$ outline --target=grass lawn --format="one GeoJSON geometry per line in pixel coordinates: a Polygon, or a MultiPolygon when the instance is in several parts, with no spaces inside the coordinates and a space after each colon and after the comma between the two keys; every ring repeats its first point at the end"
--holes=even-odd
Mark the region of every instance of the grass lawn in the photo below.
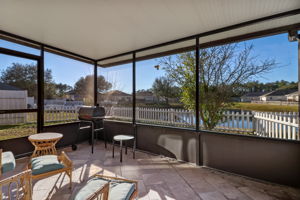
{"type": "Polygon", "coordinates": [[[296,105],[277,105],[263,104],[245,103],[234,103],[233,106],[229,107],[232,109],[249,110],[257,111],[272,112],[298,112],[298,106],[296,105]]]}
{"type": "Polygon", "coordinates": [[[36,123],[27,123],[27,124],[9,125],[1,125],[0,128],[0,140],[5,140],[15,138],[23,137],[31,135],[36,133],[37,131],[36,127],[36,123]]]}
{"type": "MultiPolygon", "coordinates": [[[[0,141],[14,138],[25,137],[37,133],[37,127],[36,123],[21,123],[23,124],[9,125],[0,125],[0,141]]],[[[64,123],[71,122],[73,122],[69,120],[67,121],[62,121],[50,122],[46,122],[45,125],[46,126],[64,123]]]]}

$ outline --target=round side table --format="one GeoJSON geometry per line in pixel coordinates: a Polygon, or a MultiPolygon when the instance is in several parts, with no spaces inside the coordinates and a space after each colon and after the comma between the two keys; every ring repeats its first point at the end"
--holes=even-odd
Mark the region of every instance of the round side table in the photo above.
{"type": "Polygon", "coordinates": [[[44,155],[57,155],[57,152],[55,146],[58,141],[63,137],[63,135],[59,133],[40,133],[38,134],[30,135],[28,138],[35,148],[33,153],[32,156],[32,157],[36,157],[44,155]]]}
{"type": "Polygon", "coordinates": [[[133,159],[135,159],[135,151],[136,141],[134,136],[128,135],[117,135],[113,137],[113,149],[112,156],[114,159],[114,150],[115,142],[120,142],[120,162],[122,162],[122,152],[123,140],[125,143],[125,154],[127,154],[127,141],[132,140],[134,140],[133,149],[133,159]]]}

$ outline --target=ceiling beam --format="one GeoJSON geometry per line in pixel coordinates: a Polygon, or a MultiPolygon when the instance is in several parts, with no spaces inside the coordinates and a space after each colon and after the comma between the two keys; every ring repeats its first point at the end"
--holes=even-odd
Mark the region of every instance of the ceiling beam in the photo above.
{"type": "Polygon", "coordinates": [[[39,42],[14,34],[1,30],[0,31],[0,38],[2,38],[6,40],[24,45],[28,46],[33,48],[40,49],[42,45],[49,51],[50,51],[53,53],[54,53],[68,57],[77,58],[75,57],[80,58],[81,61],[85,60],[91,62],[89,63],[94,63],[95,61],[96,60],[85,56],[80,55],[76,53],[62,49],[46,44],[39,42]]]}
{"type": "MultiPolygon", "coordinates": [[[[263,37],[282,33],[286,32],[290,30],[299,30],[300,28],[300,23],[296,23],[298,24],[289,25],[271,29],[240,35],[222,39],[208,42],[200,44],[200,48],[203,49],[215,46],[218,46],[236,42],[247,41],[245,40],[255,39],[263,37]]],[[[191,46],[189,46],[162,52],[147,55],[138,57],[137,56],[136,61],[140,61],[152,59],[160,57],[173,55],[190,51],[192,51],[195,49],[195,45],[191,46]]],[[[112,62],[100,65],[102,67],[110,67],[118,65],[127,64],[132,62],[132,59],[124,59],[114,62],[112,62]]]]}
{"type": "Polygon", "coordinates": [[[244,22],[228,26],[210,31],[205,32],[197,34],[182,38],[154,45],[130,51],[119,54],[98,59],[97,61],[102,61],[115,58],[126,55],[131,54],[134,52],[139,52],[148,50],[161,47],[164,46],[173,44],[189,40],[194,39],[197,37],[203,37],[211,35],[236,29],[244,27],[258,23],[270,20],[297,15],[298,14],[300,14],[300,9],[294,9],[296,10],[292,10],[285,12],[264,17],[244,22]]]}

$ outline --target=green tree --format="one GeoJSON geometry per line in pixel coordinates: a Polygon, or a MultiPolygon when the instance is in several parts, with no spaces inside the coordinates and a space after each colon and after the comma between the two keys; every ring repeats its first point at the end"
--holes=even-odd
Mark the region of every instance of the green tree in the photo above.
{"type": "Polygon", "coordinates": [[[164,99],[167,105],[168,103],[169,105],[169,99],[178,97],[180,93],[179,88],[174,85],[173,81],[166,77],[158,77],[160,78],[156,78],[152,86],[152,89],[151,89],[156,96],[164,99]]]}
{"type": "MultiPolygon", "coordinates": [[[[6,84],[14,86],[24,90],[28,90],[28,96],[33,96],[36,100],[37,98],[37,66],[34,64],[29,64],[11,63],[13,64],[5,69],[6,70],[1,71],[0,81],[6,84]]],[[[45,98],[46,97],[51,97],[55,95],[55,90],[51,90],[54,84],[52,77],[52,73],[50,69],[46,69],[44,73],[45,98]]]]}
{"type": "MultiPolygon", "coordinates": [[[[94,76],[92,75],[88,75],[84,77],[82,77],[75,83],[74,87],[74,91],[77,96],[82,100],[83,100],[88,104],[92,104],[93,100],[94,90],[93,91],[94,85],[94,76]]],[[[110,89],[111,89],[112,85],[110,82],[106,81],[104,77],[101,75],[97,77],[97,87],[98,93],[104,92],[110,89]]]]}
{"type": "Polygon", "coordinates": [[[101,75],[97,77],[97,91],[98,93],[105,92],[111,89],[112,88],[112,84],[109,82],[105,80],[104,76],[101,75]]]}
{"type": "MultiPolygon", "coordinates": [[[[231,98],[242,84],[249,82],[255,77],[260,76],[267,72],[271,71],[276,65],[275,59],[266,59],[258,60],[258,56],[252,56],[253,46],[234,44],[230,44],[204,49],[200,49],[200,55],[199,59],[200,63],[200,106],[200,116],[206,129],[213,129],[223,116],[223,111],[230,105],[231,98]]],[[[195,52],[187,52],[176,56],[164,57],[159,61],[170,78],[180,86],[182,92],[181,96],[181,100],[186,108],[191,110],[195,110],[195,95],[196,91],[195,74],[195,52]]]]}
{"type": "Polygon", "coordinates": [[[55,90],[56,90],[55,92],[57,97],[64,97],[67,92],[73,89],[72,88],[72,87],[66,84],[58,83],[60,84],[55,84],[55,90]]]}

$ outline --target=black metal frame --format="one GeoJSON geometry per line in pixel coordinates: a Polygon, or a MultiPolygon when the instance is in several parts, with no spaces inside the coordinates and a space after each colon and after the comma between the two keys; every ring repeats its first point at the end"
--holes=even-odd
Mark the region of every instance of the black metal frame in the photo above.
{"type": "Polygon", "coordinates": [[[38,108],[36,109],[27,109],[1,110],[0,111],[1,114],[23,113],[33,112],[37,112],[37,132],[41,132],[43,128],[43,114],[44,116],[43,109],[43,93],[44,93],[43,89],[44,81],[43,83],[44,78],[43,57],[43,51],[41,51],[41,56],[37,56],[35,55],[22,52],[4,48],[0,48],[0,54],[3,54],[11,56],[18,57],[31,60],[36,61],[37,67],[37,83],[38,89],[37,93],[38,97],[37,102],[38,100],[38,108]]]}
{"type": "MultiPolygon", "coordinates": [[[[0,37],[4,36],[15,42],[32,47],[35,47],[41,50],[40,56],[3,48],[0,47],[0,53],[24,58],[36,60],[38,65],[38,109],[6,110],[1,110],[0,113],[5,113],[38,112],[38,131],[42,131],[44,124],[44,73],[44,51],[55,53],[59,55],[71,58],[92,64],[94,64],[94,104],[97,105],[97,86],[98,62],[126,55],[132,54],[133,94],[132,92],[133,100],[132,104],[133,108],[133,115],[132,124],[136,127],[135,111],[136,103],[136,61],[138,60],[136,57],[136,53],[177,43],[193,39],[196,40],[195,46],[196,60],[196,100],[196,131],[200,131],[199,102],[200,101],[199,92],[200,85],[199,80],[200,67],[199,60],[199,49],[204,47],[200,47],[199,38],[244,27],[254,24],[270,20],[291,16],[300,14],[300,9],[293,10],[244,22],[194,35],[174,40],[127,52],[103,58],[97,60],[84,56],[62,49],[45,44],[20,36],[0,30],[0,37]]],[[[251,33],[251,36],[246,36],[251,38],[253,34],[256,37],[264,36],[278,33],[286,31],[291,26],[287,26],[279,29],[273,29],[251,33]]],[[[229,41],[221,41],[209,42],[216,46],[229,41]]],[[[299,54],[298,58],[300,63],[300,43],[298,49],[299,54]]],[[[299,81],[300,79],[300,64],[298,65],[299,81]]],[[[239,40],[243,40],[243,37],[235,36],[239,40]]],[[[296,29],[300,24],[295,24],[296,29]]],[[[300,96],[300,90],[299,92],[299,98],[300,96]]]]}
{"type": "Polygon", "coordinates": [[[132,55],[133,59],[132,66],[132,107],[133,105],[132,110],[132,124],[135,125],[136,123],[136,54],[135,51],[132,55]]]}
{"type": "Polygon", "coordinates": [[[95,61],[94,64],[94,106],[97,106],[98,102],[97,104],[98,98],[98,90],[97,86],[98,82],[97,84],[98,72],[97,61],[95,61]]]}
{"type": "Polygon", "coordinates": [[[199,114],[200,108],[199,110],[200,100],[199,96],[200,94],[200,86],[199,82],[200,78],[200,62],[199,64],[200,48],[199,37],[196,38],[195,53],[196,61],[195,65],[196,69],[195,73],[196,85],[196,97],[195,101],[196,101],[195,107],[196,113],[196,131],[199,131],[200,129],[200,118],[199,114]]]}
{"type": "MultiPolygon", "coordinates": [[[[202,130],[200,127],[200,117],[199,113],[201,108],[200,107],[200,87],[201,83],[200,78],[200,73],[201,66],[199,62],[200,50],[202,48],[208,48],[212,46],[211,44],[207,44],[203,47],[200,42],[201,33],[192,37],[188,37],[188,39],[195,39],[195,46],[194,48],[196,56],[196,61],[195,65],[196,71],[195,70],[196,88],[196,97],[195,101],[196,105],[195,106],[196,126],[194,130],[197,132],[204,131],[208,130],[202,130]]],[[[133,84],[133,115],[132,122],[134,129],[134,135],[136,131],[136,114],[135,110],[136,106],[136,90],[135,92],[136,84],[136,61],[139,60],[136,56],[136,52],[144,51],[155,48],[158,48],[162,46],[173,44],[173,40],[170,43],[166,44],[165,43],[148,47],[130,52],[124,53],[98,60],[99,62],[101,61],[110,59],[130,54],[132,53],[132,64],[133,70],[132,68],[133,84]]],[[[299,23],[294,25],[286,26],[278,28],[272,29],[268,33],[268,30],[264,31],[260,31],[256,33],[251,33],[251,35],[247,36],[247,40],[250,37],[260,37],[268,35],[274,35],[285,32],[288,32],[289,28],[293,28],[300,29],[299,23]]],[[[298,60],[298,72],[299,78],[298,76],[299,90],[299,100],[300,98],[300,42],[298,41],[299,45],[298,46],[298,55],[299,53],[298,60]]],[[[259,21],[259,22],[272,19],[273,17],[277,18],[287,16],[284,14],[278,14],[273,16],[263,18],[263,20],[260,19],[252,21],[259,21]]],[[[229,27],[234,27],[233,29],[242,27],[250,25],[255,23],[251,21],[235,25],[229,27]]],[[[214,42],[210,42],[215,46],[225,44],[231,42],[226,40],[226,41],[222,40],[214,42]]],[[[300,14],[300,8],[292,12],[288,12],[287,11],[288,15],[293,15],[300,14]]],[[[145,124],[146,125],[162,127],[167,127],[165,126],[159,125],[145,124]]],[[[300,101],[299,103],[299,124],[300,122],[300,101]]],[[[218,30],[212,32],[211,34],[219,33],[219,28],[218,30]]],[[[238,38],[239,41],[241,41],[240,35],[233,38],[238,38]]],[[[186,51],[191,51],[190,46],[186,51]]],[[[278,139],[270,138],[276,140],[281,140],[283,139],[278,139]]],[[[186,37],[181,40],[186,40],[186,37]]],[[[181,129],[183,128],[177,127],[175,127],[181,129]]],[[[209,131],[207,132],[215,132],[213,131],[209,131]]],[[[256,137],[255,135],[250,137],[256,137]]],[[[203,35],[207,36],[206,33],[203,35]]],[[[223,28],[227,30],[228,32],[227,28],[223,28]]],[[[186,127],[182,129],[187,129],[186,127]]]]}
{"type": "Polygon", "coordinates": [[[85,56],[80,55],[72,52],[49,45],[39,42],[14,34],[1,30],[0,31],[0,36],[2,35],[7,36],[11,38],[15,38],[17,40],[14,42],[18,43],[17,39],[28,43],[30,44],[24,44],[24,43],[22,44],[31,47],[33,47],[32,44],[36,45],[40,50],[42,46],[48,50],[49,50],[54,53],[55,52],[59,53],[59,55],[67,55],[71,56],[75,58],[76,57],[83,60],[89,61],[90,63],[94,63],[95,61],[96,60],[85,56]]]}
{"type": "Polygon", "coordinates": [[[0,53],[3,54],[11,56],[13,56],[27,59],[34,60],[38,61],[40,58],[40,56],[35,55],[31,54],[18,51],[13,50],[0,47],[0,53]]]}
{"type": "Polygon", "coordinates": [[[38,80],[37,78],[38,90],[38,97],[37,101],[38,109],[38,132],[42,132],[43,131],[44,121],[44,46],[42,45],[41,47],[40,58],[38,62],[38,67],[37,74],[38,80]]]}

